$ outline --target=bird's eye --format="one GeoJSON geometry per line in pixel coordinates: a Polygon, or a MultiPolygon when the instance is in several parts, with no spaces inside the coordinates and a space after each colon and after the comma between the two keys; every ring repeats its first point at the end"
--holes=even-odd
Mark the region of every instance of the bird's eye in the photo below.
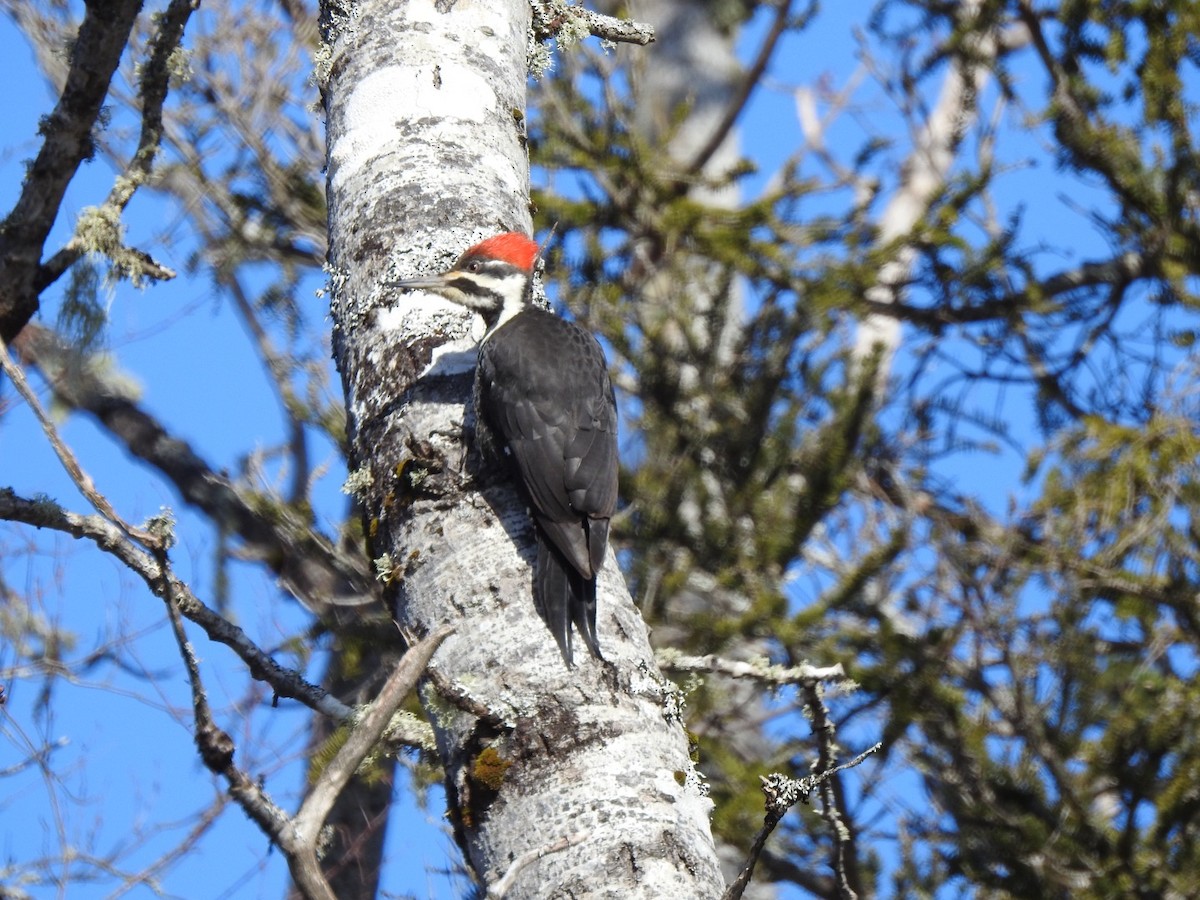
{"type": "Polygon", "coordinates": [[[480,265],[479,261],[472,261],[468,267],[468,271],[473,272],[478,272],[480,269],[480,265]]]}

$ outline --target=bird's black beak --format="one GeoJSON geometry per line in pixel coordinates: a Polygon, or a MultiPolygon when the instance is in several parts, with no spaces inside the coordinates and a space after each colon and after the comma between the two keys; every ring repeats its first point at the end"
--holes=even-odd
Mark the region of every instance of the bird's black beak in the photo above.
{"type": "Polygon", "coordinates": [[[401,280],[386,283],[386,286],[396,288],[408,290],[415,289],[433,289],[444,287],[447,281],[447,275],[435,275],[401,280]]]}

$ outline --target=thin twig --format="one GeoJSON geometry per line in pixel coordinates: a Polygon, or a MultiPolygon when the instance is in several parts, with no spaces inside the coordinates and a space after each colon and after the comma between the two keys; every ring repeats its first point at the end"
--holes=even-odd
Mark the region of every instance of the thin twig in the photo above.
{"type": "Polygon", "coordinates": [[[870,755],[878,751],[883,746],[880,741],[847,762],[801,779],[793,779],[777,773],[760,778],[766,803],[763,826],[756,836],[746,860],[738,876],[722,896],[722,900],[740,900],[751,879],[755,867],[769,837],[788,810],[798,802],[806,802],[812,791],[838,773],[859,765],[870,755]]]}
{"type": "MultiPolygon", "coordinates": [[[[821,798],[821,814],[829,826],[833,845],[832,868],[836,877],[839,900],[857,900],[857,895],[850,885],[851,878],[857,882],[857,865],[853,866],[856,874],[850,875],[850,856],[856,857],[853,839],[846,826],[833,790],[833,777],[845,767],[833,764],[837,754],[836,733],[819,685],[811,684],[802,687],[818,749],[818,757],[812,764],[821,798]]],[[[872,752],[882,744],[876,744],[872,752]]]]}
{"type": "MultiPolygon", "coordinates": [[[[290,817],[273,801],[262,787],[234,764],[235,745],[231,737],[214,722],[200,675],[194,652],[187,638],[174,594],[169,586],[162,595],[170,623],[187,672],[193,698],[194,738],[202,760],[209,770],[225,778],[229,785],[230,794],[248,816],[290,857],[295,840],[290,817]]],[[[169,564],[164,550],[156,559],[162,584],[173,585],[179,582],[170,573],[169,564]]],[[[315,900],[335,900],[330,891],[323,895],[314,895],[315,900]]]]}
{"type": "MultiPolygon", "coordinates": [[[[39,528],[48,528],[91,541],[104,551],[111,554],[142,579],[155,595],[163,596],[170,591],[180,612],[203,629],[210,639],[229,647],[246,663],[253,677],[270,685],[278,697],[293,698],[338,722],[348,722],[353,718],[354,710],[315,685],[308,682],[297,672],[282,666],[260,648],[238,627],[214,611],[193,594],[186,584],[170,575],[164,576],[152,556],[136,547],[114,524],[99,516],[81,515],[69,512],[48,498],[25,499],[6,488],[0,488],[0,519],[21,522],[39,528]]],[[[404,730],[397,738],[401,743],[426,749],[433,747],[432,731],[425,724],[404,730]]]]}
{"type": "Polygon", "coordinates": [[[291,373],[295,365],[291,358],[276,349],[253,304],[250,300],[236,271],[223,275],[218,275],[218,279],[228,291],[255,343],[273,384],[288,436],[293,472],[288,502],[297,506],[307,501],[307,489],[311,473],[304,423],[296,411],[303,406],[290,380],[291,373]]]}

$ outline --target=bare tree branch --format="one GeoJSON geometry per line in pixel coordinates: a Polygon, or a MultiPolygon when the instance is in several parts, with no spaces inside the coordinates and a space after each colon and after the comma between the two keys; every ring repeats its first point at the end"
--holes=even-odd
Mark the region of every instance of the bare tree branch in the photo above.
{"type": "MultiPolygon", "coordinates": [[[[748,100],[761,79],[773,55],[779,39],[789,26],[789,19],[793,0],[776,0],[776,12],[771,29],[766,36],[754,61],[747,71],[738,89],[730,99],[723,117],[704,144],[686,168],[688,174],[694,176],[701,172],[724,141],[741,115],[748,100]]],[[[810,2],[810,13],[814,4],[810,2]]]]}
{"type": "MultiPolygon", "coordinates": [[[[174,271],[156,262],[146,253],[123,246],[120,240],[119,224],[121,214],[138,189],[150,176],[163,139],[163,109],[186,24],[199,5],[199,0],[171,0],[166,10],[156,18],[157,28],[150,42],[149,57],[140,69],[142,126],[136,151],[102,206],[87,213],[97,222],[105,222],[111,226],[106,253],[121,272],[136,283],[147,277],[160,280],[174,278],[174,271]]],[[[39,291],[50,284],[85,253],[95,248],[78,233],[42,267],[37,286],[39,291]]]]}
{"type": "MultiPolygon", "coordinates": [[[[230,793],[250,818],[277,844],[286,852],[291,848],[294,838],[291,822],[286,812],[274,802],[262,787],[233,763],[235,746],[231,737],[215,723],[204,691],[194,653],[184,631],[173,588],[179,581],[170,575],[165,553],[158,557],[159,578],[166,587],[161,596],[165,602],[169,620],[188,674],[193,700],[195,742],[204,763],[209,770],[224,777],[229,785],[230,793]]],[[[323,900],[333,900],[332,892],[315,895],[323,900]]]]}
{"type": "Polygon", "coordinates": [[[631,43],[644,46],[655,41],[654,28],[650,25],[599,13],[559,0],[532,0],[531,5],[534,16],[533,29],[540,39],[559,36],[570,23],[581,23],[592,36],[618,43],[631,43]]]}
{"type": "Polygon", "coordinates": [[[296,673],[279,665],[252,642],[240,628],[217,614],[192,594],[185,584],[177,580],[166,581],[151,556],[128,541],[119,528],[101,517],[71,513],[46,497],[30,499],[20,497],[8,488],[0,488],[0,519],[25,523],[34,527],[52,529],[75,537],[89,540],[118,559],[143,580],[154,594],[161,596],[169,587],[182,613],[202,627],[211,639],[230,647],[249,667],[253,676],[270,684],[278,696],[297,699],[321,713],[342,721],[352,717],[352,710],[315,686],[308,684],[296,673]]]}
{"type": "Polygon", "coordinates": [[[809,713],[818,749],[818,757],[812,764],[815,782],[821,796],[821,814],[828,825],[833,845],[832,869],[836,877],[839,900],[857,900],[858,895],[850,884],[860,885],[856,847],[853,836],[845,824],[839,802],[840,792],[836,797],[833,787],[838,773],[881,747],[879,743],[848,764],[841,766],[835,765],[837,750],[835,730],[819,684],[807,684],[802,689],[805,699],[805,706],[809,713]]]}
{"type": "Polygon", "coordinates": [[[823,667],[817,667],[806,664],[793,667],[773,666],[767,659],[737,660],[725,659],[712,654],[701,657],[684,655],[671,648],[662,648],[656,651],[656,660],[663,670],[684,673],[707,673],[723,675],[732,678],[756,680],[766,685],[778,686],[789,685],[808,685],[823,681],[838,682],[849,681],[841,663],[823,667]]]}
{"type": "Polygon", "coordinates": [[[70,68],[57,105],[40,127],[44,140],[24,180],[20,197],[0,227],[0,341],[11,342],[38,308],[38,281],[44,244],[59,211],[62,199],[80,164],[94,151],[93,134],[111,81],[128,42],[142,4],[141,0],[115,0],[105,3],[88,3],[72,51],[70,68]]]}
{"type": "MultiPolygon", "coordinates": [[[[22,499],[9,488],[0,488],[0,519],[20,522],[39,528],[48,528],[91,541],[118,559],[143,580],[156,596],[163,596],[169,591],[181,614],[201,627],[210,639],[229,647],[244,661],[253,677],[270,685],[278,697],[295,699],[314,710],[339,722],[347,722],[353,718],[353,710],[320,688],[307,682],[295,671],[282,666],[260,648],[238,627],[214,611],[193,594],[186,584],[171,575],[163,576],[158,564],[150,554],[134,546],[116,526],[99,516],[86,516],[69,512],[48,498],[22,499]]],[[[426,749],[433,747],[432,733],[426,724],[415,722],[397,723],[393,731],[395,743],[426,749]]]]}
{"type": "Polygon", "coordinates": [[[312,788],[292,822],[292,829],[296,842],[294,855],[288,857],[292,874],[301,890],[314,896],[322,896],[319,885],[327,885],[317,857],[321,829],[336,800],[368,754],[378,743],[384,732],[391,724],[396,710],[413,689],[439,646],[454,630],[452,626],[442,625],[407,651],[370,707],[360,716],[354,729],[312,788]]]}
{"type": "MultiPolygon", "coordinates": [[[[806,801],[813,790],[841,771],[858,766],[870,755],[878,751],[883,744],[877,743],[848,762],[800,779],[791,779],[779,774],[774,774],[760,778],[767,807],[762,828],[756,836],[747,860],[738,876],[723,895],[722,900],[740,900],[751,879],[755,865],[764,848],[767,839],[790,808],[798,802],[806,801]]],[[[855,896],[852,891],[847,895],[839,887],[839,896],[848,900],[855,896]]]]}

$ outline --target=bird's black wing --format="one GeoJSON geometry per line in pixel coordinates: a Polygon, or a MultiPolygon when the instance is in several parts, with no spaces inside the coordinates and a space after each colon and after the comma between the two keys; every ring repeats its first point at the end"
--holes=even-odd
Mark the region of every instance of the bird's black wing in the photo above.
{"type": "Polygon", "coordinates": [[[617,494],[617,418],[614,396],[602,350],[593,337],[581,327],[533,307],[500,327],[480,348],[477,390],[480,416],[509,449],[531,503],[544,546],[540,546],[536,585],[542,612],[570,663],[570,621],[575,621],[593,653],[600,656],[595,640],[595,577],[606,552],[609,519],[615,509],[617,494]]]}
{"type": "Polygon", "coordinates": [[[510,450],[537,517],[562,552],[584,577],[592,578],[602,562],[607,540],[607,522],[616,507],[618,462],[616,405],[602,350],[592,336],[579,326],[533,307],[502,326],[481,348],[479,364],[480,413],[510,450]]]}

